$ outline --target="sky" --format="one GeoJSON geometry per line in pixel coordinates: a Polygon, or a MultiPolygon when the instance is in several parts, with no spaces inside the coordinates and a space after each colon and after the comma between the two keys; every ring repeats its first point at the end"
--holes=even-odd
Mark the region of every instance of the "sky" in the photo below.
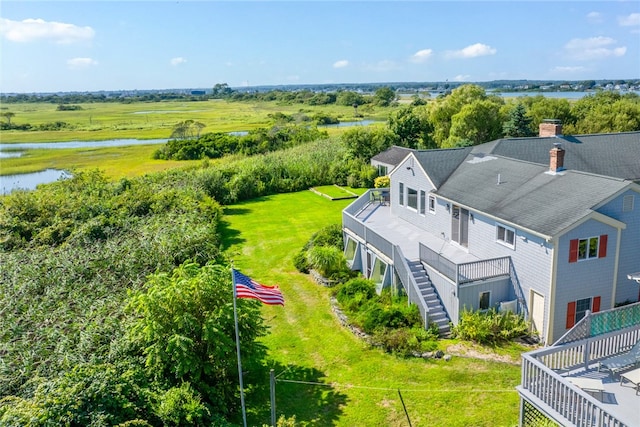
{"type": "Polygon", "coordinates": [[[563,80],[640,79],[640,3],[636,1],[314,1],[113,1],[1,0],[0,5],[0,93],[143,90],[187,88],[210,88],[221,82],[233,87],[268,85],[405,82],[477,82],[497,80],[563,80]]]}

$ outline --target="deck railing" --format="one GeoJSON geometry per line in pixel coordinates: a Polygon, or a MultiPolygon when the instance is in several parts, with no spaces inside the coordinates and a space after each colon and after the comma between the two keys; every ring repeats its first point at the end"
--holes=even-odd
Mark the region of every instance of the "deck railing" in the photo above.
{"type": "Polygon", "coordinates": [[[467,263],[457,264],[431,249],[422,243],[419,245],[420,260],[424,262],[458,285],[471,282],[478,280],[504,276],[509,276],[511,263],[510,257],[505,257],[476,261],[467,263]]]}
{"type": "Polygon", "coordinates": [[[540,361],[526,353],[522,358],[522,382],[518,389],[521,396],[553,418],[562,425],[572,425],[580,427],[626,427],[626,425],[603,407],[601,402],[585,392],[572,386],[569,381],[547,367],[540,361]]]}
{"type": "Polygon", "coordinates": [[[531,353],[548,368],[558,370],[570,370],[582,366],[587,367],[592,364],[611,356],[624,353],[640,340],[640,322],[629,324],[625,323],[612,324],[611,328],[605,333],[599,333],[598,331],[582,333],[595,322],[601,323],[607,319],[617,319],[626,315],[631,316],[640,309],[640,302],[631,305],[597,313],[589,313],[564,336],[552,346],[531,353]],[[567,340],[573,330],[574,336],[581,332],[582,339],[577,340],[567,340]]]}
{"type": "Polygon", "coordinates": [[[606,426],[621,427],[626,425],[608,411],[612,406],[607,406],[583,391],[575,388],[559,374],[580,368],[586,368],[608,357],[625,353],[640,339],[640,321],[633,324],[613,319],[626,319],[635,316],[640,303],[597,313],[588,313],[585,318],[570,331],[574,332],[569,338],[581,335],[583,339],[558,342],[552,346],[522,354],[522,382],[518,389],[522,397],[555,419],[561,424],[570,424],[578,426],[606,426]],[[595,322],[606,323],[608,318],[611,327],[604,333],[584,327],[595,322]]]}

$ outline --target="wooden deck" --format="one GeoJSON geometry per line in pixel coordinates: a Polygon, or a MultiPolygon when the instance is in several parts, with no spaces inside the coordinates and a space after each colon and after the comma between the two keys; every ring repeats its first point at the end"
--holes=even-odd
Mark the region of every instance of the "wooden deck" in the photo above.
{"type": "Polygon", "coordinates": [[[614,374],[606,370],[599,370],[600,361],[612,356],[626,353],[640,338],[640,324],[636,316],[640,303],[588,315],[575,326],[580,333],[573,335],[579,337],[570,342],[557,343],[549,347],[523,354],[522,359],[522,380],[518,390],[522,399],[527,401],[562,425],[586,427],[599,426],[622,427],[640,426],[640,396],[636,392],[635,386],[629,382],[621,382],[620,375],[640,367],[638,364],[629,366],[623,370],[614,374]],[[612,325],[607,331],[593,325],[597,320],[600,325],[605,324],[612,325]],[[626,318],[628,322],[617,325],[615,319],[626,318]]]}

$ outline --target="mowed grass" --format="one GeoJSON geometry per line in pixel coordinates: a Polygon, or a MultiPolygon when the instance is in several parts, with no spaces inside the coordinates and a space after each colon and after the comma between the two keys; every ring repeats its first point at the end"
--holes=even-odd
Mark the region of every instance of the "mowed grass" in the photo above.
{"type": "MultiPolygon", "coordinates": [[[[295,271],[292,259],[314,232],[327,225],[341,222],[341,211],[350,201],[331,201],[310,191],[265,197],[227,207],[222,229],[225,252],[239,270],[266,284],[279,284],[286,299],[286,307],[263,306],[263,315],[270,327],[270,334],[263,339],[277,377],[276,402],[278,415],[295,416],[300,425],[323,426],[407,426],[408,422],[398,393],[400,389],[412,426],[515,426],[518,422],[518,396],[515,389],[520,377],[520,367],[512,364],[458,357],[448,362],[441,360],[401,359],[371,348],[340,325],[330,306],[330,290],[317,285],[308,276],[295,271]]],[[[268,383],[247,393],[248,425],[261,425],[270,421],[268,383]]]]}

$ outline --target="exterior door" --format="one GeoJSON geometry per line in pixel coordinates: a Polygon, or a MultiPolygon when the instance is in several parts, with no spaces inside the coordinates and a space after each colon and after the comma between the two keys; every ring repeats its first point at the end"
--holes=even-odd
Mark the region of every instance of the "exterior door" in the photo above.
{"type": "Polygon", "coordinates": [[[541,336],[543,335],[544,317],[544,310],[545,300],[544,296],[534,291],[531,291],[531,319],[532,325],[535,331],[539,332],[541,336]]]}
{"type": "Polygon", "coordinates": [[[456,205],[452,205],[452,228],[451,232],[452,240],[464,247],[468,247],[468,231],[469,211],[456,205]]]}

